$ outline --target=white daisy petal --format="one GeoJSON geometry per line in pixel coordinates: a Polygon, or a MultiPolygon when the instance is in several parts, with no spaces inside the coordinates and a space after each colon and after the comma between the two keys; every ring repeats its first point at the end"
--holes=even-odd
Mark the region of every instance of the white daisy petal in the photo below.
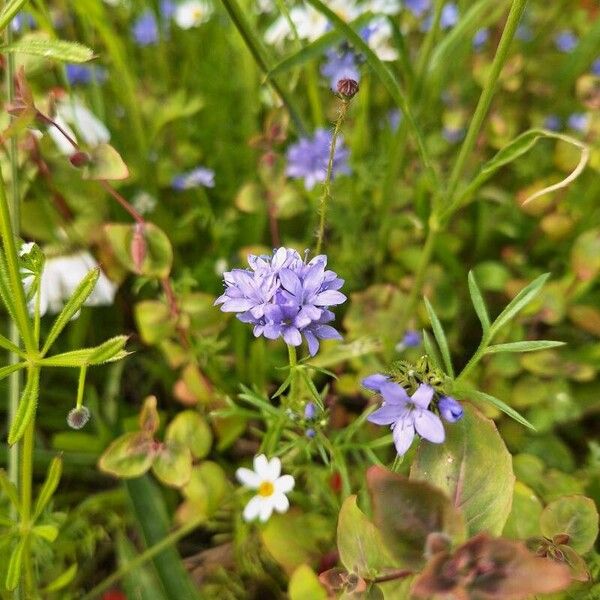
{"type": "Polygon", "coordinates": [[[244,485],[250,488],[255,489],[259,487],[261,480],[259,476],[253,471],[249,469],[245,468],[239,468],[236,472],[236,478],[244,485]]]}
{"type": "Polygon", "coordinates": [[[280,494],[276,493],[272,498],[273,507],[277,512],[281,513],[285,513],[289,508],[289,502],[288,498],[284,494],[280,494]]]}
{"type": "Polygon", "coordinates": [[[273,496],[269,496],[271,497],[261,498],[261,504],[260,509],[259,518],[261,522],[265,522],[269,519],[272,514],[274,506],[273,496]]]}
{"type": "Polygon", "coordinates": [[[269,463],[265,455],[263,454],[255,456],[253,463],[254,470],[258,476],[262,479],[268,479],[270,471],[269,468],[269,463]]]}
{"type": "Polygon", "coordinates": [[[263,500],[260,496],[254,496],[248,503],[245,507],[243,512],[243,516],[244,520],[248,522],[253,520],[257,518],[261,511],[263,500]]]}
{"type": "Polygon", "coordinates": [[[269,471],[269,478],[271,481],[275,481],[281,473],[281,462],[279,458],[275,457],[269,461],[268,473],[269,471]]]}
{"type": "Polygon", "coordinates": [[[290,475],[283,475],[276,480],[274,484],[275,492],[277,494],[286,494],[290,492],[294,488],[295,482],[294,477],[290,475]]]}

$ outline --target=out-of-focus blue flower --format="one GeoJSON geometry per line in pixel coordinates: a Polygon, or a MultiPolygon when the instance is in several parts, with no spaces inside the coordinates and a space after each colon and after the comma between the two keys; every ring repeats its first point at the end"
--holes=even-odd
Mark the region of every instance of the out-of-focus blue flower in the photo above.
{"type": "Polygon", "coordinates": [[[569,128],[570,128],[581,133],[586,133],[589,125],[589,116],[585,113],[574,113],[569,116],[567,121],[569,128]]]}
{"type": "Polygon", "coordinates": [[[465,130],[461,127],[451,127],[445,126],[442,131],[442,135],[446,141],[450,143],[455,144],[462,140],[465,134],[465,130]]]}
{"type": "Polygon", "coordinates": [[[305,407],[304,412],[304,418],[310,420],[314,419],[315,418],[317,413],[317,409],[316,405],[312,402],[308,402],[305,407]]]}
{"type": "Polygon", "coordinates": [[[148,8],[136,19],[132,27],[132,34],[137,44],[141,46],[147,46],[157,44],[159,37],[158,24],[154,12],[148,8]]]}
{"type": "Polygon", "coordinates": [[[543,127],[551,131],[558,131],[562,128],[562,124],[561,119],[556,115],[552,114],[546,116],[543,123],[543,127]]]}
{"type": "MultiPolygon", "coordinates": [[[[440,29],[445,30],[451,28],[458,22],[460,16],[458,8],[455,3],[451,2],[452,3],[445,4],[440,15],[440,29]]],[[[428,15],[421,25],[421,31],[428,31],[431,29],[433,22],[433,15],[428,15]]]]}
{"type": "Polygon", "coordinates": [[[335,50],[329,50],[326,54],[326,61],[321,68],[321,74],[329,79],[331,89],[336,91],[338,83],[341,79],[351,79],[358,82],[360,78],[355,54],[350,50],[339,52],[335,50]]]}
{"type": "Polygon", "coordinates": [[[11,27],[13,31],[17,33],[21,32],[24,28],[30,29],[34,29],[36,26],[36,22],[32,15],[28,13],[21,11],[14,16],[11,23],[11,27]]]}
{"type": "Polygon", "coordinates": [[[481,50],[487,42],[489,38],[489,28],[482,28],[477,31],[473,39],[473,46],[475,50],[481,50]]]}
{"type": "Polygon", "coordinates": [[[524,24],[520,24],[517,29],[516,34],[517,39],[526,42],[530,42],[533,38],[533,32],[530,26],[524,24]]]}
{"type": "Polygon", "coordinates": [[[558,50],[565,53],[569,53],[573,51],[576,47],[578,43],[578,38],[572,31],[568,30],[563,30],[556,35],[554,39],[555,45],[558,50]]]}
{"type": "MultiPolygon", "coordinates": [[[[376,391],[382,395],[384,403],[378,410],[369,415],[368,420],[377,425],[390,425],[393,433],[393,438],[397,453],[401,456],[405,454],[411,446],[414,439],[415,433],[433,443],[442,443],[445,439],[445,431],[440,417],[429,409],[435,390],[427,384],[420,384],[418,388],[410,398],[403,387],[378,374],[386,380],[377,385],[376,391]]],[[[363,381],[363,386],[373,389],[372,376],[363,381]]]]}
{"type": "Polygon", "coordinates": [[[388,112],[388,123],[393,132],[397,131],[400,124],[402,120],[403,115],[399,109],[393,109],[388,112]]]}
{"type": "Polygon", "coordinates": [[[422,340],[421,335],[418,331],[414,330],[410,330],[405,333],[402,342],[405,347],[418,347],[421,343],[422,340]]]}
{"type": "Polygon", "coordinates": [[[310,428],[305,431],[306,438],[307,437],[310,439],[314,438],[316,435],[316,431],[312,428],[310,428]]]}
{"type": "Polygon", "coordinates": [[[159,7],[160,12],[161,16],[165,19],[170,19],[175,13],[177,7],[175,3],[171,0],[161,0],[159,7]]]}
{"type": "Polygon", "coordinates": [[[441,417],[449,423],[455,423],[463,417],[464,410],[461,404],[453,398],[449,396],[442,396],[438,403],[438,407],[441,417]]]}
{"type": "Polygon", "coordinates": [[[215,172],[211,169],[200,166],[191,171],[175,176],[172,181],[172,187],[176,190],[181,191],[197,187],[214,187],[215,183],[215,172]]]}
{"type": "Polygon", "coordinates": [[[422,16],[426,11],[430,9],[431,5],[431,0],[405,0],[405,6],[414,16],[418,18],[422,16]]]}
{"type": "Polygon", "coordinates": [[[65,66],[67,79],[70,85],[86,85],[91,83],[94,81],[101,83],[107,79],[107,71],[103,67],[78,64],[68,64],[65,66]]]}
{"type": "Polygon", "coordinates": [[[344,282],[334,271],[326,270],[327,258],[323,255],[317,256],[307,263],[296,251],[280,247],[269,256],[251,256],[247,259],[251,269],[238,269],[224,273],[225,291],[215,302],[225,312],[236,312],[238,320],[254,325],[254,335],[274,339],[283,338],[288,345],[299,346],[305,338],[311,356],[316,355],[321,339],[341,339],[341,335],[329,324],[335,317],[328,307],[342,304],[347,297],[339,291],[344,282]]]}
{"type": "Polygon", "coordinates": [[[600,58],[598,58],[592,63],[591,70],[592,74],[597,75],[595,76],[600,76],[600,58]]]}
{"type": "MultiPolygon", "coordinates": [[[[325,182],[332,139],[332,133],[327,130],[320,128],[315,131],[313,138],[308,137],[302,138],[288,149],[286,173],[289,177],[303,179],[306,190],[310,190],[319,182],[325,182]]],[[[351,170],[348,164],[349,153],[341,136],[337,140],[333,165],[332,176],[334,177],[340,174],[350,174],[351,170]]]]}

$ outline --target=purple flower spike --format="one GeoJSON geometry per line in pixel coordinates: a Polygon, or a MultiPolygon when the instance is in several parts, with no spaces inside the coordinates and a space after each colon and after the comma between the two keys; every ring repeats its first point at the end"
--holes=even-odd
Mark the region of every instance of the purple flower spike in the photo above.
{"type": "Polygon", "coordinates": [[[335,317],[328,307],[344,303],[347,297],[339,291],[344,282],[335,272],[326,269],[327,258],[323,255],[317,256],[307,263],[296,251],[280,247],[270,256],[251,256],[247,259],[251,269],[239,269],[224,273],[225,291],[215,302],[225,312],[236,312],[239,320],[253,325],[255,337],[263,336],[269,339],[283,338],[288,345],[299,346],[304,338],[307,342],[310,355],[315,356],[321,339],[342,339],[340,334],[329,324],[335,317]]]}
{"type": "MultiPolygon", "coordinates": [[[[332,132],[321,128],[316,130],[312,138],[304,137],[288,148],[286,173],[290,178],[304,179],[305,189],[310,190],[319,182],[324,182],[326,178],[330,149],[332,141],[332,132]]],[[[339,137],[337,141],[332,172],[334,177],[340,174],[351,174],[348,164],[348,150],[344,144],[343,138],[339,137]]]]}
{"type": "Polygon", "coordinates": [[[401,385],[391,382],[385,382],[380,385],[380,392],[384,400],[383,406],[371,414],[367,419],[371,422],[378,425],[391,425],[394,442],[398,455],[402,456],[406,453],[412,444],[416,432],[423,438],[433,443],[442,443],[446,437],[441,419],[428,408],[433,397],[434,392],[433,388],[422,383],[410,398],[401,385]]]}
{"type": "Polygon", "coordinates": [[[438,406],[440,414],[444,420],[450,423],[455,423],[463,417],[464,410],[461,404],[453,398],[448,396],[442,396],[439,401],[438,406]]]}

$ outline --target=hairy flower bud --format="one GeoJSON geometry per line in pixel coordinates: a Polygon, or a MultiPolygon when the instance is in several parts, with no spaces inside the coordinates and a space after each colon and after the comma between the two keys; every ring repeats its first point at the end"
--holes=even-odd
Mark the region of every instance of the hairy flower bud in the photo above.
{"type": "Polygon", "coordinates": [[[357,81],[348,78],[344,78],[339,80],[337,84],[337,89],[338,93],[346,99],[350,99],[354,97],[359,90],[359,85],[357,81]]]}
{"type": "Polygon", "coordinates": [[[81,429],[86,425],[90,418],[90,412],[88,408],[84,406],[74,408],[68,413],[67,420],[68,425],[73,429],[77,430],[81,429]]]}
{"type": "Polygon", "coordinates": [[[443,419],[450,423],[456,422],[462,418],[464,412],[462,405],[453,398],[449,396],[442,396],[439,401],[438,406],[441,415],[443,419]]]}

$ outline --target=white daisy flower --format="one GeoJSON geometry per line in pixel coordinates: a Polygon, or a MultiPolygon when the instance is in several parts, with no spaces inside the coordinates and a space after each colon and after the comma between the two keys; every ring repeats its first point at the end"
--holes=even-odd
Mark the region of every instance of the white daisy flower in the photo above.
{"type": "MultiPolygon", "coordinates": [[[[59,313],[65,303],[71,296],[76,287],[88,272],[99,265],[89,252],[83,251],[71,255],[52,257],[47,259],[44,263],[40,284],[40,312],[43,316],[46,312],[53,314],[59,313]]],[[[112,305],[117,287],[102,271],[95,287],[84,304],[88,306],[112,305]]],[[[23,281],[26,290],[33,282],[33,275],[25,276],[23,281]]],[[[29,309],[33,311],[35,301],[31,300],[29,309]]]]}
{"type": "Polygon", "coordinates": [[[289,501],[286,495],[294,488],[295,481],[291,475],[281,475],[281,462],[279,458],[273,458],[269,461],[263,453],[255,457],[253,462],[254,470],[239,468],[236,472],[237,479],[244,485],[252,489],[257,490],[257,494],[249,501],[243,512],[244,521],[252,521],[258,517],[262,522],[267,522],[274,510],[280,513],[285,513],[289,507],[289,501]]]}
{"type": "MultiPolygon", "coordinates": [[[[76,99],[67,99],[59,102],[57,107],[56,114],[54,119],[59,126],[67,132],[71,137],[77,141],[77,136],[74,129],[87,146],[94,147],[110,141],[110,133],[106,126],[88,109],[76,99]]],[[[68,156],[72,155],[75,151],[72,145],[56,127],[52,126],[47,131],[57,146],[60,152],[68,156]]]]}
{"type": "Polygon", "coordinates": [[[212,14],[212,6],[207,2],[203,0],[188,0],[177,6],[174,16],[174,19],[178,26],[183,29],[190,29],[198,26],[208,20],[212,14]]]}

